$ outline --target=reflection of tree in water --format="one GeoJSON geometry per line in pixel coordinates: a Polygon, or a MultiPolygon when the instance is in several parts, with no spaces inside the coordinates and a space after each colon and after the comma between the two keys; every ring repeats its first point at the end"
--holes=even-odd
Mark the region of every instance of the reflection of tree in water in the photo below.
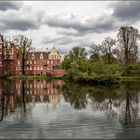
{"type": "Polygon", "coordinates": [[[62,92],[64,97],[67,102],[71,102],[69,103],[76,109],[82,109],[86,107],[87,101],[86,95],[87,91],[86,93],[86,88],[81,87],[79,84],[66,83],[62,88],[62,92]]]}
{"type": "Polygon", "coordinates": [[[80,85],[75,83],[66,83],[64,87],[62,88],[63,94],[64,97],[67,102],[71,102],[69,103],[76,109],[81,109],[85,108],[87,104],[90,104],[95,111],[99,110],[100,111],[109,112],[109,114],[113,113],[114,112],[113,107],[114,106],[119,106],[119,102],[118,99],[120,95],[119,94],[118,95],[119,91],[115,89],[117,88],[112,88],[112,89],[104,87],[97,87],[83,86],[80,85]]]}
{"type": "Polygon", "coordinates": [[[140,119],[138,115],[139,111],[139,94],[138,94],[140,89],[139,87],[139,83],[133,83],[135,82],[131,83],[128,82],[123,84],[122,83],[121,90],[123,98],[123,103],[122,101],[121,107],[120,122],[122,123],[123,127],[134,127],[140,124],[140,119]]]}
{"type": "Polygon", "coordinates": [[[1,102],[0,107],[0,120],[2,121],[4,116],[5,116],[9,113],[7,112],[12,112],[14,111],[14,107],[13,100],[14,100],[13,96],[13,92],[12,91],[14,90],[11,90],[15,87],[14,86],[10,81],[7,81],[3,80],[3,82],[2,80],[0,84],[1,86],[1,92],[0,97],[1,95],[0,99],[1,98],[0,104],[1,102]]]}
{"type": "Polygon", "coordinates": [[[109,118],[113,117],[117,115],[117,112],[113,109],[116,108],[121,105],[120,104],[119,97],[120,99],[119,89],[115,87],[108,87],[98,86],[100,87],[95,87],[90,90],[89,95],[90,98],[92,103],[91,104],[92,108],[96,111],[99,110],[97,111],[101,111],[105,112],[108,117],[109,118]]]}
{"type": "MultiPolygon", "coordinates": [[[[69,102],[73,107],[75,109],[83,109],[87,107],[87,105],[91,107],[94,111],[101,111],[105,113],[109,119],[114,117],[118,117],[121,123],[124,127],[133,126],[140,124],[139,120],[140,120],[138,115],[139,111],[138,109],[139,101],[139,94],[138,94],[140,90],[139,83],[136,84],[132,83],[128,83],[122,84],[121,83],[120,88],[113,87],[93,86],[84,86],[74,83],[70,83],[68,82],[63,86],[61,90],[64,97],[65,101],[69,102]]],[[[19,113],[24,116],[27,112],[31,110],[30,106],[29,105],[32,101],[36,102],[40,102],[40,96],[43,96],[43,101],[47,102],[52,101],[50,102],[56,103],[60,100],[59,95],[60,95],[57,91],[59,87],[58,85],[62,85],[61,83],[59,84],[56,82],[55,84],[53,83],[44,82],[44,86],[39,85],[39,89],[38,86],[39,82],[31,83],[30,81],[30,85],[27,81],[21,81],[17,84],[20,88],[16,87],[16,85],[17,81],[0,81],[0,96],[1,100],[0,109],[0,120],[3,120],[3,117],[9,113],[15,112],[17,108],[19,112],[19,113]]]]}
{"type": "Polygon", "coordinates": [[[16,111],[15,109],[17,108],[15,107],[20,108],[21,108],[21,113],[23,109],[24,113],[26,113],[26,107],[25,103],[26,104],[25,100],[26,96],[25,91],[23,88],[24,88],[24,81],[21,86],[23,87],[21,93],[21,95],[20,96],[16,96],[17,93],[15,91],[15,83],[14,81],[6,80],[2,80],[4,81],[0,81],[1,91],[0,97],[1,101],[0,108],[0,120],[2,121],[4,116],[8,115],[8,113],[11,113],[16,111]]]}
{"type": "Polygon", "coordinates": [[[140,91],[139,84],[135,85],[131,83],[132,84],[126,84],[116,88],[117,87],[110,87],[94,86],[96,87],[83,86],[73,83],[66,83],[66,84],[62,89],[65,100],[71,104],[75,109],[82,109],[86,107],[88,105],[95,111],[100,111],[105,113],[109,119],[115,117],[121,119],[119,119],[123,126],[127,126],[131,125],[135,126],[135,125],[139,124],[139,118],[138,113],[139,97],[138,92],[140,91]]]}
{"type": "MultiPolygon", "coordinates": [[[[23,109],[24,114],[26,115],[26,94],[25,85],[25,81],[23,79],[21,82],[21,92],[22,98],[21,96],[22,100],[22,103],[21,101],[22,105],[21,109],[23,109]]],[[[23,110],[21,110],[21,111],[22,111],[23,110]]]]}

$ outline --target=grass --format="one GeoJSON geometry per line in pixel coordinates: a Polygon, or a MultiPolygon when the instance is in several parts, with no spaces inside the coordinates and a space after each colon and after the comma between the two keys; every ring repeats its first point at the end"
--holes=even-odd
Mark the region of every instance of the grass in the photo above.
{"type": "MultiPolygon", "coordinates": [[[[0,77],[0,79],[7,79],[14,80],[18,79],[27,80],[50,80],[57,79],[61,79],[65,80],[66,78],[62,76],[56,75],[15,75],[17,76],[2,77],[0,77]]],[[[121,82],[125,81],[123,82],[127,81],[125,82],[129,81],[127,82],[136,81],[140,81],[140,76],[123,76],[119,78],[120,83],[121,82]]],[[[81,79],[78,80],[82,82],[85,81],[88,83],[89,81],[89,83],[92,82],[90,83],[94,82],[94,80],[84,79],[79,80],[81,79]]],[[[102,81],[98,82],[101,83],[102,83],[102,81]]],[[[104,79],[103,80],[104,82],[104,79]]]]}
{"type": "Polygon", "coordinates": [[[120,81],[140,81],[140,77],[138,76],[122,76],[121,78],[120,76],[120,81]]]}
{"type": "Polygon", "coordinates": [[[52,75],[17,75],[15,76],[11,76],[7,77],[7,79],[14,80],[19,79],[32,80],[45,80],[58,79],[62,79],[62,76],[60,76],[54,75],[56,76],[52,75]]]}

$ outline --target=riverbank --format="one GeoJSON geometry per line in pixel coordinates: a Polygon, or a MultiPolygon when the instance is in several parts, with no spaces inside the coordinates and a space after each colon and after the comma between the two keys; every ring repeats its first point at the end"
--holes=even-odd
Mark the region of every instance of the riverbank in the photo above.
{"type": "Polygon", "coordinates": [[[120,76],[120,81],[140,81],[140,77],[136,76],[122,76],[121,78],[120,76]]]}
{"type": "Polygon", "coordinates": [[[48,80],[57,79],[61,79],[64,77],[60,76],[59,76],[54,75],[56,76],[52,75],[45,76],[47,75],[17,75],[15,76],[9,76],[5,78],[7,79],[14,80],[18,79],[23,80],[21,79],[26,80],[48,80]]]}
{"type": "Polygon", "coordinates": [[[96,85],[100,84],[102,85],[109,84],[118,84],[119,82],[119,77],[115,75],[107,75],[103,74],[97,75],[92,75],[88,76],[90,75],[86,75],[82,74],[84,75],[70,76],[65,76],[65,79],[73,81],[80,83],[91,84],[98,84],[96,85]]]}
{"type": "Polygon", "coordinates": [[[46,75],[48,76],[44,75],[17,75],[15,76],[1,76],[0,79],[17,80],[17,79],[20,80],[46,80],[61,79],[69,81],[73,81],[78,83],[93,84],[105,85],[108,84],[119,84],[120,82],[127,81],[140,81],[140,77],[136,76],[123,76],[119,77],[114,75],[99,75],[87,77],[88,76],[76,77],[71,78],[66,76],[52,75],[46,75]]]}

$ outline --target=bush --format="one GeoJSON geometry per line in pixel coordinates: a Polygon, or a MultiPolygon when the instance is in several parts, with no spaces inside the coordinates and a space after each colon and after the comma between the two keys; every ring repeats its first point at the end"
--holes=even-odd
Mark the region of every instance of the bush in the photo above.
{"type": "Polygon", "coordinates": [[[130,64],[132,65],[128,65],[124,67],[124,70],[122,75],[125,76],[140,76],[140,64],[130,64]]]}

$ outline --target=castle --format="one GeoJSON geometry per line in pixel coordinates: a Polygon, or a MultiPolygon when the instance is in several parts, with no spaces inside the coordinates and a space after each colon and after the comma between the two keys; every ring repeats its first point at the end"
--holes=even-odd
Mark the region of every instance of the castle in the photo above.
{"type": "MultiPolygon", "coordinates": [[[[61,65],[61,58],[60,54],[56,48],[54,47],[49,51],[36,52],[35,50],[31,52],[28,53],[28,57],[25,63],[25,69],[24,67],[25,74],[34,75],[42,75],[51,74],[58,75],[62,75],[66,72],[58,67],[61,65]]],[[[2,35],[0,33],[0,72],[3,73],[7,73],[10,75],[21,75],[22,73],[22,61],[21,57],[17,55],[17,49],[15,46],[15,45],[12,40],[9,40],[8,43],[7,47],[4,46],[4,40],[2,35]]]]}

